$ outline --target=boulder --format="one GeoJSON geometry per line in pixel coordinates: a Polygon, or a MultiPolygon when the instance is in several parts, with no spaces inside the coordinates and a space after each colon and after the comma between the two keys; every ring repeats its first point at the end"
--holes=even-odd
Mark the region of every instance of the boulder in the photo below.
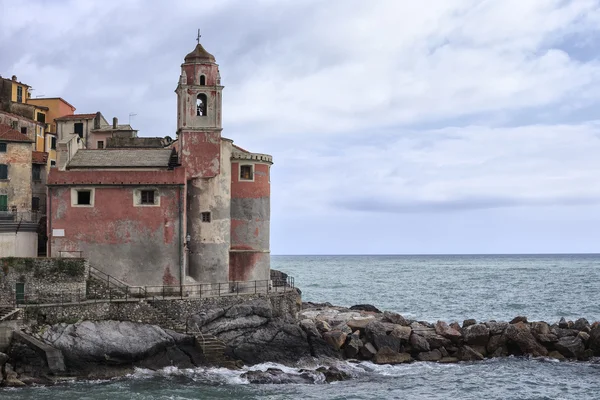
{"type": "Polygon", "coordinates": [[[482,324],[473,324],[475,325],[470,325],[465,329],[463,329],[463,334],[465,343],[469,345],[479,345],[486,346],[489,339],[489,329],[486,325],[482,324]]]}
{"type": "Polygon", "coordinates": [[[595,355],[600,356],[600,325],[596,325],[590,332],[590,337],[588,341],[588,347],[593,351],[595,355]]]}
{"type": "Polygon", "coordinates": [[[510,324],[514,324],[519,323],[519,322],[528,323],[527,317],[525,316],[516,316],[512,321],[511,319],[510,324]]]}
{"type": "Polygon", "coordinates": [[[477,352],[486,357],[488,353],[487,352],[486,346],[482,345],[472,345],[468,347],[470,347],[477,352]]]}
{"type": "Polygon", "coordinates": [[[580,318],[576,320],[573,325],[573,329],[580,331],[590,332],[590,325],[588,321],[584,318],[580,318]]]}
{"type": "Polygon", "coordinates": [[[510,324],[506,329],[504,334],[508,340],[510,342],[514,343],[519,349],[522,354],[530,354],[537,357],[540,356],[548,356],[548,350],[537,342],[528,325],[522,322],[519,322],[515,324],[510,324]]]}
{"type": "Polygon", "coordinates": [[[586,344],[590,338],[590,334],[589,334],[584,331],[580,331],[578,335],[577,336],[581,338],[584,344],[586,344]]]}
{"type": "Polygon", "coordinates": [[[409,342],[412,348],[415,352],[427,352],[431,350],[428,341],[423,337],[414,333],[412,333],[409,338],[409,342]]]}
{"type": "Polygon", "coordinates": [[[9,357],[7,354],[0,352],[0,371],[5,364],[8,361],[9,357]]]}
{"type": "Polygon", "coordinates": [[[437,321],[435,325],[435,332],[439,335],[449,339],[454,342],[459,341],[462,337],[462,333],[458,330],[449,326],[446,322],[441,321],[437,321]]]}
{"type": "Polygon", "coordinates": [[[411,355],[407,353],[398,353],[387,347],[383,347],[385,348],[380,349],[377,353],[373,358],[373,362],[376,364],[397,364],[408,363],[412,361],[411,355]]]}
{"type": "Polygon", "coordinates": [[[321,335],[317,328],[315,323],[313,320],[309,319],[304,319],[299,322],[299,326],[304,330],[308,337],[321,337],[321,335]]]}
{"type": "Polygon", "coordinates": [[[579,336],[574,337],[568,336],[560,339],[554,344],[555,348],[559,352],[564,356],[568,358],[577,358],[581,356],[585,350],[585,346],[582,340],[579,336]]]}
{"type": "Polygon", "coordinates": [[[381,311],[379,309],[372,305],[368,304],[360,304],[358,305],[354,305],[350,307],[350,310],[364,311],[377,313],[381,313],[381,311]]]}
{"type": "Polygon", "coordinates": [[[558,327],[564,329],[570,328],[568,323],[564,317],[561,317],[561,318],[558,323],[558,327]]]}
{"type": "Polygon", "coordinates": [[[375,321],[375,317],[360,317],[358,318],[353,318],[347,321],[346,323],[351,330],[357,330],[364,331],[367,325],[371,322],[375,321]]]}
{"type": "Polygon", "coordinates": [[[357,357],[359,353],[361,348],[363,347],[363,343],[360,339],[358,335],[352,334],[348,336],[346,342],[344,346],[344,353],[347,358],[353,358],[357,357]]]}
{"type": "Polygon", "coordinates": [[[345,321],[343,322],[342,322],[333,326],[331,330],[334,331],[340,331],[348,335],[351,334],[352,334],[352,329],[347,325],[345,321]]]}
{"type": "Polygon", "coordinates": [[[11,364],[7,363],[4,366],[4,372],[5,378],[3,382],[2,380],[2,386],[7,387],[21,387],[26,386],[26,384],[18,379],[18,375],[17,374],[14,370],[11,364]]]}
{"type": "Polygon", "coordinates": [[[449,324],[450,327],[460,332],[462,332],[462,329],[459,323],[457,322],[453,322],[449,324]]]}
{"type": "Polygon", "coordinates": [[[399,325],[405,326],[409,326],[410,324],[403,316],[397,313],[392,312],[388,311],[383,312],[383,316],[382,320],[388,322],[399,325]]]}
{"type": "Polygon", "coordinates": [[[395,335],[388,335],[396,326],[392,324],[376,321],[372,321],[365,327],[365,336],[367,340],[375,345],[376,349],[380,350],[384,347],[388,347],[397,352],[399,352],[401,348],[401,338],[395,335]]]}
{"type": "Polygon", "coordinates": [[[323,374],[327,383],[338,381],[343,381],[349,379],[350,377],[348,374],[342,371],[335,367],[321,367],[316,369],[316,372],[319,372],[323,374]]]}
{"type": "Polygon", "coordinates": [[[456,357],[461,361],[479,361],[484,359],[484,356],[469,346],[465,345],[465,346],[460,347],[457,352],[456,357]]]}
{"type": "Polygon", "coordinates": [[[246,379],[253,384],[314,384],[316,381],[315,377],[309,372],[303,372],[299,374],[291,374],[275,368],[269,368],[265,371],[249,371],[241,375],[241,378],[246,379]]]}
{"type": "Polygon", "coordinates": [[[561,353],[555,350],[550,352],[549,351],[548,357],[562,361],[566,359],[561,353]]]}
{"type": "Polygon", "coordinates": [[[507,322],[503,322],[489,321],[491,322],[487,322],[484,324],[488,327],[490,335],[501,335],[504,331],[508,325],[508,323],[507,322]]]}
{"type": "Polygon", "coordinates": [[[504,354],[506,351],[506,347],[507,339],[505,335],[499,334],[501,335],[494,335],[490,337],[486,348],[488,354],[493,355],[495,354],[497,350],[501,349],[505,349],[504,354]]]}
{"type": "Polygon", "coordinates": [[[401,341],[408,342],[409,339],[412,331],[411,327],[407,326],[396,325],[393,329],[389,334],[389,335],[397,338],[401,340],[401,341]]]}
{"type": "Polygon", "coordinates": [[[443,356],[442,355],[441,351],[439,349],[435,349],[428,352],[422,352],[417,355],[417,359],[420,361],[428,361],[433,362],[441,360],[443,356]]]}
{"type": "Polygon", "coordinates": [[[463,329],[469,326],[474,325],[477,323],[475,319],[467,319],[463,321],[462,329],[463,327],[463,329]]]}
{"type": "Polygon", "coordinates": [[[340,350],[345,343],[346,342],[347,334],[343,332],[339,331],[331,331],[323,333],[323,338],[330,346],[336,350],[340,350]]]}
{"type": "Polygon", "coordinates": [[[318,331],[322,333],[331,331],[332,329],[329,323],[323,320],[316,320],[315,323],[315,325],[318,331]]]}
{"type": "Polygon", "coordinates": [[[565,337],[572,336],[576,336],[580,332],[578,331],[573,329],[565,328],[554,328],[551,330],[551,334],[552,333],[558,337],[559,339],[565,337]]]}
{"type": "Polygon", "coordinates": [[[369,343],[365,343],[360,349],[359,353],[361,357],[367,360],[369,360],[373,358],[377,352],[377,351],[373,345],[373,344],[369,343]]]}

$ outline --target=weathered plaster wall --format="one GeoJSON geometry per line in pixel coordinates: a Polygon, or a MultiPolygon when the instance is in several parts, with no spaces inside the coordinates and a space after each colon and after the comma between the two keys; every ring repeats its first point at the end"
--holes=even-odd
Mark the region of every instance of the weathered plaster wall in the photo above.
{"type": "Polygon", "coordinates": [[[25,283],[25,299],[32,300],[42,299],[46,301],[52,301],[59,293],[79,294],[84,295],[89,271],[88,263],[83,259],[22,258],[5,257],[0,259],[0,304],[14,303],[16,283],[25,283]]]}
{"type": "Polygon", "coordinates": [[[38,248],[38,235],[35,230],[27,229],[29,230],[20,229],[16,232],[17,228],[15,224],[11,224],[10,231],[4,232],[8,226],[0,226],[0,257],[36,257],[38,248]]]}
{"type": "Polygon", "coordinates": [[[180,190],[183,197],[183,188],[172,186],[92,186],[95,192],[93,206],[72,206],[71,187],[57,186],[50,188],[51,206],[51,228],[50,235],[52,256],[58,256],[59,251],[82,251],[85,258],[89,259],[91,265],[132,285],[172,285],[179,284],[180,274],[180,263],[183,241],[180,232],[180,190]],[[156,189],[160,198],[160,206],[134,206],[134,192],[141,189],[156,189]],[[64,238],[53,235],[57,229],[64,230],[64,238]]]}
{"type": "Polygon", "coordinates": [[[181,144],[181,148],[180,159],[182,164],[186,169],[188,179],[199,178],[209,178],[217,176],[220,172],[223,164],[227,164],[221,162],[221,137],[219,131],[202,132],[196,131],[184,131],[179,133],[179,140],[181,144]]]}
{"type": "Polygon", "coordinates": [[[0,164],[8,164],[8,180],[0,180],[0,195],[8,195],[8,206],[9,210],[14,206],[19,211],[30,211],[31,207],[32,187],[31,189],[32,179],[32,143],[11,142],[7,142],[7,152],[0,153],[0,164]]]}
{"type": "Polygon", "coordinates": [[[42,124],[32,120],[26,118],[19,115],[8,113],[9,112],[0,111],[0,124],[3,124],[11,126],[13,121],[17,122],[17,126],[16,130],[20,132],[22,127],[27,128],[27,138],[33,141],[35,140],[37,131],[42,128],[42,124]]]}
{"type": "MultiPolygon", "coordinates": [[[[220,174],[213,178],[207,179],[192,179],[188,185],[187,208],[187,231],[191,238],[189,255],[188,274],[198,282],[228,282],[229,251],[231,230],[230,210],[231,202],[231,170],[230,163],[223,163],[220,174]],[[202,222],[201,212],[211,212],[211,222],[202,222]]],[[[221,159],[228,160],[231,156],[231,141],[221,141],[220,152],[221,159]]]]}
{"type": "Polygon", "coordinates": [[[233,281],[261,280],[270,278],[270,197],[269,164],[258,163],[245,160],[241,161],[232,162],[231,205],[231,246],[229,279],[233,281]],[[254,175],[251,181],[240,180],[240,165],[250,165],[254,165],[254,175]]]}

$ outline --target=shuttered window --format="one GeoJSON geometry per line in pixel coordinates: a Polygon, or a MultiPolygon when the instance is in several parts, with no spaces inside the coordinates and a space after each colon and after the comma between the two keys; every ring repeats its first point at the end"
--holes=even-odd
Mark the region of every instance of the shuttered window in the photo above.
{"type": "Polygon", "coordinates": [[[8,165],[2,164],[0,164],[0,179],[8,179],[8,165]]]}

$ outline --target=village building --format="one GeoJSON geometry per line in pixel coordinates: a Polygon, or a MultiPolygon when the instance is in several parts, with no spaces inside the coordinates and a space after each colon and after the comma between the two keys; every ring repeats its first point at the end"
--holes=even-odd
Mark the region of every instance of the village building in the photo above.
{"type": "Polygon", "coordinates": [[[40,174],[45,174],[39,167],[38,161],[43,163],[45,159],[34,159],[39,156],[31,150],[35,143],[25,135],[5,124],[0,124],[0,255],[5,256],[34,257],[38,255],[38,224],[40,217],[38,213],[32,210],[32,201],[34,201],[34,192],[33,171],[37,169],[40,174]]]}
{"type": "Polygon", "coordinates": [[[76,115],[58,118],[58,168],[52,169],[48,181],[48,209],[49,255],[53,257],[71,255],[89,259],[90,265],[131,285],[173,285],[270,279],[270,168],[273,158],[267,154],[253,153],[234,145],[232,140],[222,137],[222,83],[216,59],[199,44],[185,57],[176,89],[177,99],[177,139],[137,138],[136,132],[113,121],[112,129],[105,128],[108,124],[100,114],[76,115]],[[112,135],[101,140],[99,135],[104,129],[112,135]]]}

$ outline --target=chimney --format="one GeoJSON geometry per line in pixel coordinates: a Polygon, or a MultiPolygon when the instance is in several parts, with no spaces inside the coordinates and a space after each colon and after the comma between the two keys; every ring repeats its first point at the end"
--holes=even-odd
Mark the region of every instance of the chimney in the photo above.
{"type": "Polygon", "coordinates": [[[13,75],[11,79],[13,80],[11,81],[17,81],[17,76],[15,75],[13,75]]]}
{"type": "Polygon", "coordinates": [[[115,129],[116,130],[118,126],[118,119],[117,117],[113,117],[113,129],[115,129]]]}

